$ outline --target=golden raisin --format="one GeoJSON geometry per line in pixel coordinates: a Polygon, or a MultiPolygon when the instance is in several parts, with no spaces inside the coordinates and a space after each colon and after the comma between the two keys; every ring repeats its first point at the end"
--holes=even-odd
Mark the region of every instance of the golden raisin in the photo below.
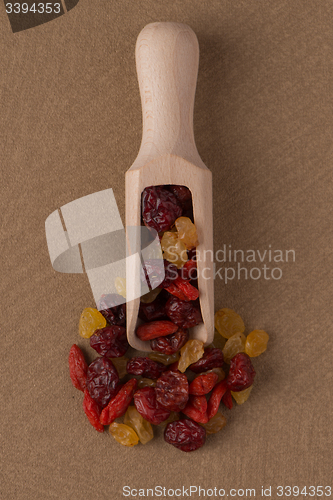
{"type": "Polygon", "coordinates": [[[179,360],[180,355],[179,351],[171,355],[168,355],[154,351],[150,353],[149,354],[149,358],[153,360],[161,363],[165,365],[169,365],[179,360]]]}
{"type": "Polygon", "coordinates": [[[269,339],[269,335],[265,331],[261,330],[253,330],[247,337],[245,345],[245,351],[250,357],[254,357],[258,356],[264,352],[267,348],[267,344],[269,339]]]}
{"type": "Polygon", "coordinates": [[[231,391],[231,394],[235,400],[239,405],[242,404],[247,401],[251,392],[253,385],[242,391],[236,392],[231,391]]]}
{"type": "Polygon", "coordinates": [[[143,377],[138,380],[138,388],[141,388],[149,386],[150,387],[155,387],[156,385],[156,380],[154,380],[147,378],[143,377]]]}
{"type": "Polygon", "coordinates": [[[114,422],[109,426],[109,431],[116,441],[124,446],[131,447],[138,444],[139,438],[135,431],[127,425],[119,423],[114,422]]]}
{"type": "Polygon", "coordinates": [[[224,337],[228,339],[233,335],[238,332],[243,333],[245,329],[244,323],[242,319],[236,312],[231,309],[223,308],[216,312],[215,317],[215,326],[219,333],[224,337]]]}
{"type": "Polygon", "coordinates": [[[213,341],[210,345],[209,347],[216,348],[223,350],[224,347],[226,342],[226,338],[222,337],[222,336],[215,328],[215,331],[213,341]]]}
{"type": "Polygon", "coordinates": [[[177,268],[181,268],[188,259],[186,247],[183,242],[178,239],[178,234],[168,231],[163,234],[161,241],[161,245],[163,252],[163,258],[174,264],[177,268]]]}
{"type": "Polygon", "coordinates": [[[124,420],[124,424],[132,428],[137,434],[141,443],[145,444],[151,440],[152,440],[154,436],[153,431],[152,425],[148,421],[144,419],[136,409],[135,406],[129,406],[125,414],[124,420]]]}
{"type": "Polygon", "coordinates": [[[245,350],[245,346],[246,338],[244,334],[242,333],[236,333],[228,339],[224,347],[223,351],[224,357],[224,361],[229,364],[230,364],[230,360],[237,354],[240,352],[244,352],[245,350]]]}
{"type": "Polygon", "coordinates": [[[206,372],[204,373],[208,373],[212,372],[217,374],[218,375],[218,379],[216,383],[216,384],[222,380],[224,380],[226,375],[223,369],[219,367],[216,367],[209,370],[206,372]]]}
{"type": "Polygon", "coordinates": [[[180,372],[184,373],[188,366],[196,362],[203,356],[204,352],[204,343],[201,341],[195,339],[191,339],[181,348],[180,353],[181,355],[178,364],[178,368],[180,372]]]}
{"type": "Polygon", "coordinates": [[[206,430],[206,434],[211,434],[219,432],[222,428],[226,426],[227,422],[226,418],[220,413],[218,411],[207,423],[203,424],[201,424],[206,430]]]}
{"type": "Polygon", "coordinates": [[[199,245],[198,240],[196,227],[188,217],[181,217],[175,220],[175,225],[178,233],[178,237],[180,241],[184,243],[187,249],[190,250],[199,245]]]}
{"type": "Polygon", "coordinates": [[[79,333],[81,337],[85,338],[89,338],[93,335],[96,330],[101,329],[105,327],[107,323],[104,317],[97,309],[91,308],[85,308],[82,313],[80,317],[79,324],[79,333]]]}
{"type": "Polygon", "coordinates": [[[162,290],[162,289],[157,287],[157,288],[154,289],[149,291],[149,292],[142,296],[141,295],[140,301],[143,303],[148,304],[154,301],[159,294],[162,290]]]}
{"type": "Polygon", "coordinates": [[[118,358],[112,358],[112,362],[116,369],[118,373],[119,377],[119,379],[123,378],[127,373],[126,367],[129,360],[129,358],[125,357],[120,357],[118,358]]]}
{"type": "Polygon", "coordinates": [[[116,277],[115,282],[115,287],[117,291],[118,294],[125,298],[126,298],[126,278],[116,277]]]}

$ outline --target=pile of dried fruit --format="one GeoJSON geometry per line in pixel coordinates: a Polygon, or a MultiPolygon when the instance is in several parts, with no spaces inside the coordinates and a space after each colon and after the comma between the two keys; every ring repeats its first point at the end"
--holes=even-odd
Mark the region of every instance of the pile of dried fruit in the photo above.
{"type": "MultiPolygon", "coordinates": [[[[191,192],[185,186],[151,186],[144,190],[142,198],[142,220],[145,225],[154,229],[159,233],[163,252],[165,273],[162,283],[141,298],[139,316],[145,322],[136,329],[136,334],[142,341],[149,341],[152,352],[147,356],[124,357],[129,347],[126,336],[126,308],[122,296],[126,295],[124,279],[117,278],[116,288],[119,294],[102,297],[97,309],[86,308],[80,317],[79,332],[82,337],[90,339],[90,345],[100,356],[88,366],[81,351],[77,345],[72,346],[69,357],[70,376],[74,386],[84,392],[83,408],[90,422],[99,432],[104,432],[104,425],[109,425],[109,431],[118,442],[126,446],[148,443],[153,437],[153,425],[163,425],[165,441],[186,452],[197,450],[205,443],[206,435],[218,432],[226,425],[226,419],[218,410],[221,402],[230,410],[233,405],[232,396],[239,405],[246,401],[251,391],[255,373],[250,357],[257,356],[266,350],[268,335],[265,331],[255,330],[245,337],[245,326],[240,316],[230,309],[220,309],[215,316],[216,331],[213,344],[205,349],[202,341],[190,338],[188,329],[202,323],[196,272],[195,247],[199,244],[193,220],[191,192]],[[123,424],[114,421],[123,416],[123,424]]],[[[146,263],[146,271],[149,276],[160,271],[153,261],[146,263]]]]}
{"type": "Polygon", "coordinates": [[[69,356],[70,377],[74,386],[84,392],[83,407],[90,422],[99,432],[104,432],[104,425],[109,425],[109,431],[118,442],[126,446],[135,446],[139,441],[144,445],[153,438],[153,425],[165,425],[164,440],[185,452],[199,449],[205,443],[206,435],[218,432],[226,425],[226,418],[218,411],[221,402],[230,410],[233,406],[233,397],[238,404],[244,403],[248,398],[252,389],[255,372],[251,360],[266,350],[268,339],[267,333],[261,330],[255,330],[245,337],[244,324],[240,316],[230,309],[220,309],[215,316],[216,331],[213,343],[205,349],[202,342],[192,339],[183,341],[185,333],[175,325],[170,335],[170,321],[153,321],[139,327],[144,338],[150,338],[154,331],[158,332],[158,351],[153,351],[147,356],[124,357],[128,348],[124,324],[125,318],[123,307],[116,305],[100,312],[92,308],[85,309],[80,317],[79,332],[81,336],[90,340],[90,345],[101,355],[88,366],[80,349],[75,343],[72,347],[69,356]],[[123,416],[125,420],[121,423],[114,421],[123,416]],[[160,336],[162,328],[166,335],[160,336]]]}

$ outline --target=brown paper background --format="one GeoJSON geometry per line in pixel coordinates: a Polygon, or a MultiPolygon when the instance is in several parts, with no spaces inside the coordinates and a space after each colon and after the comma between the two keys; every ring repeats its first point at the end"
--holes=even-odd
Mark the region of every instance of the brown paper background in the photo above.
{"type": "Polygon", "coordinates": [[[205,488],[255,488],[259,498],[261,486],[273,486],[272,498],[277,498],[276,485],[330,485],[332,461],[332,160],[333,104],[331,91],[333,12],[331,1],[210,0],[112,2],[82,0],[67,14],[43,26],[12,34],[4,6],[0,4],[1,228],[1,467],[0,498],[5,500],[56,499],[122,499],[122,487],[145,488],[161,485],[170,488],[195,485],[205,488]],[[50,213],[69,201],[112,186],[121,212],[124,217],[124,174],[137,155],[141,134],[141,108],[135,70],[134,49],[136,37],[145,24],[155,21],[178,21],[188,23],[198,35],[201,53],[194,122],[197,147],[214,178],[214,242],[216,249],[231,244],[233,249],[295,249],[296,261],[282,264],[283,276],[280,280],[233,280],[226,285],[218,278],[215,283],[215,308],[234,307],[243,317],[248,331],[263,327],[270,335],[269,349],[253,362],[258,373],[252,395],[246,404],[224,412],[229,423],[221,433],[208,438],[204,448],[187,455],[164,443],[162,436],[146,445],[129,449],[119,446],[108,433],[98,434],[90,425],[82,411],[82,394],[72,387],[68,374],[67,358],[70,346],[76,341],[91,358],[92,354],[76,329],[82,308],[94,305],[86,276],[55,273],[50,265],[43,224],[50,213]]]}

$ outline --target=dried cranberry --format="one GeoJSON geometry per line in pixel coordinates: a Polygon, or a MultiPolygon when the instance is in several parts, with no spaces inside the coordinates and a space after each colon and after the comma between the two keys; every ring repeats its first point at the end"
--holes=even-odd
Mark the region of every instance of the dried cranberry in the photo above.
{"type": "Polygon", "coordinates": [[[98,354],[111,358],[119,357],[123,356],[126,352],[129,346],[127,339],[125,327],[119,326],[115,326],[106,327],[96,331],[90,338],[90,346],[98,352],[98,354]]]}
{"type": "Polygon", "coordinates": [[[189,337],[188,330],[184,330],[179,328],[175,333],[167,336],[155,338],[156,339],[151,340],[150,345],[152,350],[155,351],[160,352],[167,355],[171,355],[178,351],[187,341],[189,337]]]}
{"type": "Polygon", "coordinates": [[[144,189],[142,196],[142,217],[145,225],[154,229],[158,232],[169,230],[172,226],[177,218],[182,215],[182,210],[181,205],[177,198],[167,189],[162,186],[152,186],[144,189]]]}
{"type": "Polygon", "coordinates": [[[222,367],[224,359],[223,353],[221,349],[215,348],[206,348],[204,353],[202,357],[196,362],[190,365],[189,367],[193,372],[198,373],[204,372],[218,367],[222,367]]]}
{"type": "Polygon", "coordinates": [[[128,361],[126,368],[127,373],[134,375],[140,375],[144,377],[152,379],[156,379],[160,377],[161,373],[167,369],[167,367],[161,363],[154,361],[147,357],[134,357],[128,361]]]}
{"type": "Polygon", "coordinates": [[[206,432],[205,428],[201,426],[197,423],[189,419],[185,419],[169,423],[166,427],[164,434],[164,438],[166,442],[185,452],[195,451],[204,445],[206,437],[206,432]]]}
{"type": "Polygon", "coordinates": [[[105,318],[111,325],[124,326],[126,322],[126,306],[124,302],[124,298],[117,294],[108,294],[106,295],[102,295],[98,304],[98,308],[102,314],[105,318]]]}
{"type": "Polygon", "coordinates": [[[185,407],[189,397],[189,384],[186,375],[181,373],[178,371],[170,371],[163,374],[157,381],[156,387],[155,389],[157,402],[163,407],[171,411],[180,411],[185,407]]]}
{"type": "Polygon", "coordinates": [[[92,399],[102,408],[106,406],[112,397],[116,395],[118,391],[119,376],[111,360],[105,357],[98,358],[89,365],[87,373],[86,387],[92,399]]]}
{"type": "Polygon", "coordinates": [[[236,392],[244,390],[251,386],[253,383],[256,372],[255,371],[250,358],[246,353],[238,353],[231,359],[230,364],[230,368],[227,379],[227,385],[229,390],[236,392]]]}
{"type": "Polygon", "coordinates": [[[186,186],[172,185],[167,186],[170,190],[182,204],[188,201],[191,201],[192,199],[191,191],[186,186]]]}
{"type": "Polygon", "coordinates": [[[167,292],[161,291],[153,302],[149,303],[145,303],[141,302],[140,305],[139,317],[144,321],[152,321],[164,318],[166,318],[165,307],[166,302],[167,298],[166,299],[167,292]]]}
{"type": "Polygon", "coordinates": [[[176,266],[172,263],[167,261],[168,260],[164,260],[164,279],[161,284],[160,282],[159,288],[166,288],[172,284],[174,280],[178,278],[178,270],[176,266]]]}
{"type": "Polygon", "coordinates": [[[202,322],[202,318],[199,306],[197,301],[193,302],[182,301],[176,297],[170,297],[166,304],[165,308],[167,316],[171,319],[171,321],[180,327],[185,328],[189,328],[193,327],[202,322]]]}
{"type": "Polygon", "coordinates": [[[137,410],[143,418],[152,424],[158,425],[165,420],[170,416],[170,411],[160,407],[157,402],[156,397],[155,389],[148,386],[138,390],[134,395],[134,404],[137,410]]]}

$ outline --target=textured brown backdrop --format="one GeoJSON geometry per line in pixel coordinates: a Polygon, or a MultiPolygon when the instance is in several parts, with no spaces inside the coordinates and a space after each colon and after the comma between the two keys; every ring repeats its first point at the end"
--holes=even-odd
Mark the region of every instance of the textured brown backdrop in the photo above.
{"type": "Polygon", "coordinates": [[[272,498],[277,498],[276,485],[330,485],[332,438],[332,163],[333,101],[330,85],[333,78],[332,56],[333,2],[326,0],[235,0],[133,1],[81,0],[75,8],[55,21],[13,35],[4,6],[0,4],[1,228],[1,449],[2,473],[0,495],[4,500],[56,499],[121,499],[124,484],[133,488],[197,486],[227,488],[256,488],[259,498],[261,485],[272,486],[272,498]],[[141,110],[135,71],[134,49],[136,37],[145,24],[155,21],[178,21],[188,23],[198,35],[201,55],[195,110],[195,132],[198,150],[214,176],[214,238],[216,249],[231,245],[233,249],[295,249],[296,261],[282,264],[283,275],[280,280],[215,280],[215,308],[230,307],[241,313],[249,330],[264,327],[271,336],[268,352],[253,361],[258,373],[250,401],[225,413],[229,425],[219,434],[209,438],[203,449],[187,455],[165,444],[161,437],[146,445],[128,449],[116,444],[108,434],[100,435],[91,428],[82,411],[82,395],[70,385],[67,363],[68,350],[74,342],[85,345],[76,330],[82,308],[94,304],[86,276],[54,273],[48,257],[44,227],[46,216],[65,203],[111,186],[124,216],[124,174],[138,152],[141,134],[141,110]]]}

